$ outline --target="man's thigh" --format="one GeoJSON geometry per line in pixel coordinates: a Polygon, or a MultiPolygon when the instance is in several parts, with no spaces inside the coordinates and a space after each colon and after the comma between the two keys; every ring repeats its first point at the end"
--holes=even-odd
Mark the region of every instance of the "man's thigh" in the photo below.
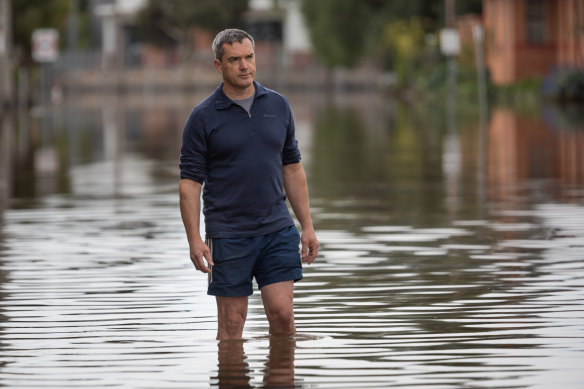
{"type": "Polygon", "coordinates": [[[267,315],[285,312],[293,313],[293,298],[294,280],[289,281],[280,282],[267,285],[261,288],[261,294],[264,307],[267,315]]]}

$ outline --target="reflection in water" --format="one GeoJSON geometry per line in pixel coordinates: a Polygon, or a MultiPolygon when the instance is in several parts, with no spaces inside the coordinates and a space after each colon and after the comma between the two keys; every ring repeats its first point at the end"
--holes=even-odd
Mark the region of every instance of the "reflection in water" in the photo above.
{"type": "MultiPolygon", "coordinates": [[[[244,351],[244,345],[250,343],[243,340],[226,340],[218,342],[218,356],[217,375],[210,378],[211,387],[224,388],[251,388],[256,386],[252,380],[253,372],[250,368],[247,357],[244,351]]],[[[266,362],[261,370],[262,378],[262,387],[269,388],[294,388],[298,387],[295,381],[294,372],[294,357],[296,345],[296,337],[301,335],[294,336],[270,336],[268,347],[269,351],[266,362]]],[[[258,355],[259,359],[263,359],[264,355],[258,355]]]]}
{"type": "Polygon", "coordinates": [[[0,222],[2,219],[2,215],[8,204],[8,200],[12,191],[10,185],[12,181],[11,177],[12,149],[12,132],[13,134],[12,117],[8,114],[3,114],[0,118],[0,222]]]}
{"type": "Polygon", "coordinates": [[[218,372],[217,377],[212,377],[210,382],[212,387],[225,388],[251,388],[250,383],[250,371],[248,363],[246,361],[247,358],[244,353],[243,340],[227,340],[218,342],[218,372]]]}
{"type": "Polygon", "coordinates": [[[296,342],[294,336],[270,336],[268,360],[265,365],[263,383],[265,387],[276,388],[296,388],[294,374],[294,361],[296,342]]]}
{"type": "Polygon", "coordinates": [[[266,337],[268,326],[258,294],[251,297],[244,342],[215,342],[215,301],[206,294],[205,279],[192,270],[178,210],[177,156],[183,119],[200,97],[154,101],[117,98],[81,99],[52,113],[50,126],[41,113],[30,116],[27,124],[4,122],[0,160],[0,180],[4,193],[0,233],[0,385],[9,387],[166,388],[220,387],[443,388],[579,388],[582,383],[584,286],[584,148],[582,115],[545,108],[543,118],[494,107],[484,133],[480,133],[476,113],[459,111],[455,130],[449,129],[443,108],[420,105],[411,108],[372,96],[347,96],[338,104],[326,99],[291,96],[310,183],[314,219],[323,253],[306,271],[295,292],[297,335],[293,337],[266,337]]]}
{"type": "Polygon", "coordinates": [[[498,108],[493,112],[489,132],[489,180],[493,196],[504,196],[509,192],[531,179],[554,180],[561,185],[584,185],[584,126],[584,122],[580,127],[574,128],[556,118],[549,117],[547,123],[540,118],[527,117],[516,113],[508,109],[498,108]]]}

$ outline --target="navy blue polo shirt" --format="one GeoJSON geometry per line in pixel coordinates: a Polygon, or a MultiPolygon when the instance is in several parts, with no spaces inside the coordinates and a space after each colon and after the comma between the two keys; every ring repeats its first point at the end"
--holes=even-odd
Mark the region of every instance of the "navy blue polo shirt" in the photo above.
{"type": "Polygon", "coordinates": [[[285,97],[255,82],[254,100],[249,113],[226,96],[220,84],[216,91],[193,109],[184,127],[180,159],[180,179],[191,179],[203,184],[203,211],[205,218],[206,238],[223,238],[253,236],[267,234],[294,224],[285,202],[286,198],[283,187],[283,165],[299,162],[301,157],[295,134],[294,122],[289,103],[285,97]]]}

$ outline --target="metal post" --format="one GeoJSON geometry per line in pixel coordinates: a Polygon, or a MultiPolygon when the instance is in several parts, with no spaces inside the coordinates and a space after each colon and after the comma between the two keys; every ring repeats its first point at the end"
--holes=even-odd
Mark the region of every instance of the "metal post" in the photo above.
{"type": "Polygon", "coordinates": [[[13,116],[9,113],[0,115],[0,221],[1,219],[3,210],[7,208],[8,200],[10,198],[12,191],[11,187],[12,183],[12,155],[13,150],[12,143],[12,132],[13,134],[12,122],[13,116]]]}
{"type": "Polygon", "coordinates": [[[445,27],[448,28],[455,28],[456,20],[455,4],[455,0],[445,0],[445,27]]]}
{"type": "Polygon", "coordinates": [[[48,65],[45,63],[40,63],[40,78],[41,86],[40,91],[41,95],[40,102],[43,109],[46,109],[49,104],[49,84],[48,65]]]}
{"type": "Polygon", "coordinates": [[[479,136],[477,170],[477,197],[479,204],[485,204],[486,198],[486,154],[487,140],[486,136],[487,132],[488,113],[487,90],[484,50],[484,34],[482,26],[477,24],[473,28],[473,36],[475,44],[477,74],[479,113],[479,136]]]}
{"type": "Polygon", "coordinates": [[[77,49],[78,43],[79,19],[79,0],[69,0],[69,11],[67,19],[68,30],[67,33],[67,48],[70,53],[75,53],[77,49]]]}
{"type": "MultiPolygon", "coordinates": [[[[449,55],[447,62],[447,75],[448,91],[449,97],[453,97],[456,80],[456,63],[453,55],[449,55]]],[[[456,29],[456,24],[455,0],[445,0],[445,28],[450,29],[456,29]]]]}
{"type": "Polygon", "coordinates": [[[0,0],[0,112],[11,107],[12,86],[10,53],[11,51],[11,25],[10,21],[11,13],[11,7],[10,0],[0,0]]]}
{"type": "Polygon", "coordinates": [[[11,30],[10,19],[11,15],[10,0],[0,0],[0,220],[3,212],[6,207],[11,194],[12,175],[12,165],[11,167],[13,149],[12,144],[13,124],[13,115],[8,111],[12,105],[12,86],[10,54],[11,50],[11,30]]]}
{"type": "Polygon", "coordinates": [[[69,0],[69,10],[67,18],[67,47],[65,57],[63,63],[65,67],[64,72],[62,72],[63,81],[67,88],[67,93],[71,93],[72,85],[74,85],[74,73],[79,63],[78,54],[79,16],[79,0],[69,0]]]}
{"type": "Polygon", "coordinates": [[[19,67],[17,73],[17,94],[16,101],[18,111],[27,109],[29,102],[29,76],[28,71],[26,67],[19,67]]]}
{"type": "MultiPolygon", "coordinates": [[[[444,153],[443,170],[446,176],[446,182],[448,194],[446,206],[449,211],[451,218],[455,218],[458,210],[458,200],[460,189],[461,160],[460,149],[460,143],[456,117],[457,110],[456,101],[456,74],[457,66],[455,55],[458,54],[458,35],[453,32],[457,44],[447,50],[443,50],[447,56],[447,89],[446,114],[447,134],[444,140],[444,153]]],[[[455,14],[455,0],[445,0],[445,31],[454,32],[456,27],[455,14]]]]}

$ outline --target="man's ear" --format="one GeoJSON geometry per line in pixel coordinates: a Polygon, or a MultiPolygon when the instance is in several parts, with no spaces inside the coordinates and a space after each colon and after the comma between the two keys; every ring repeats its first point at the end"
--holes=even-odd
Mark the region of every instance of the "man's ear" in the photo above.
{"type": "Polygon", "coordinates": [[[216,69],[219,73],[222,73],[221,63],[219,59],[214,59],[214,62],[213,62],[216,69]]]}

